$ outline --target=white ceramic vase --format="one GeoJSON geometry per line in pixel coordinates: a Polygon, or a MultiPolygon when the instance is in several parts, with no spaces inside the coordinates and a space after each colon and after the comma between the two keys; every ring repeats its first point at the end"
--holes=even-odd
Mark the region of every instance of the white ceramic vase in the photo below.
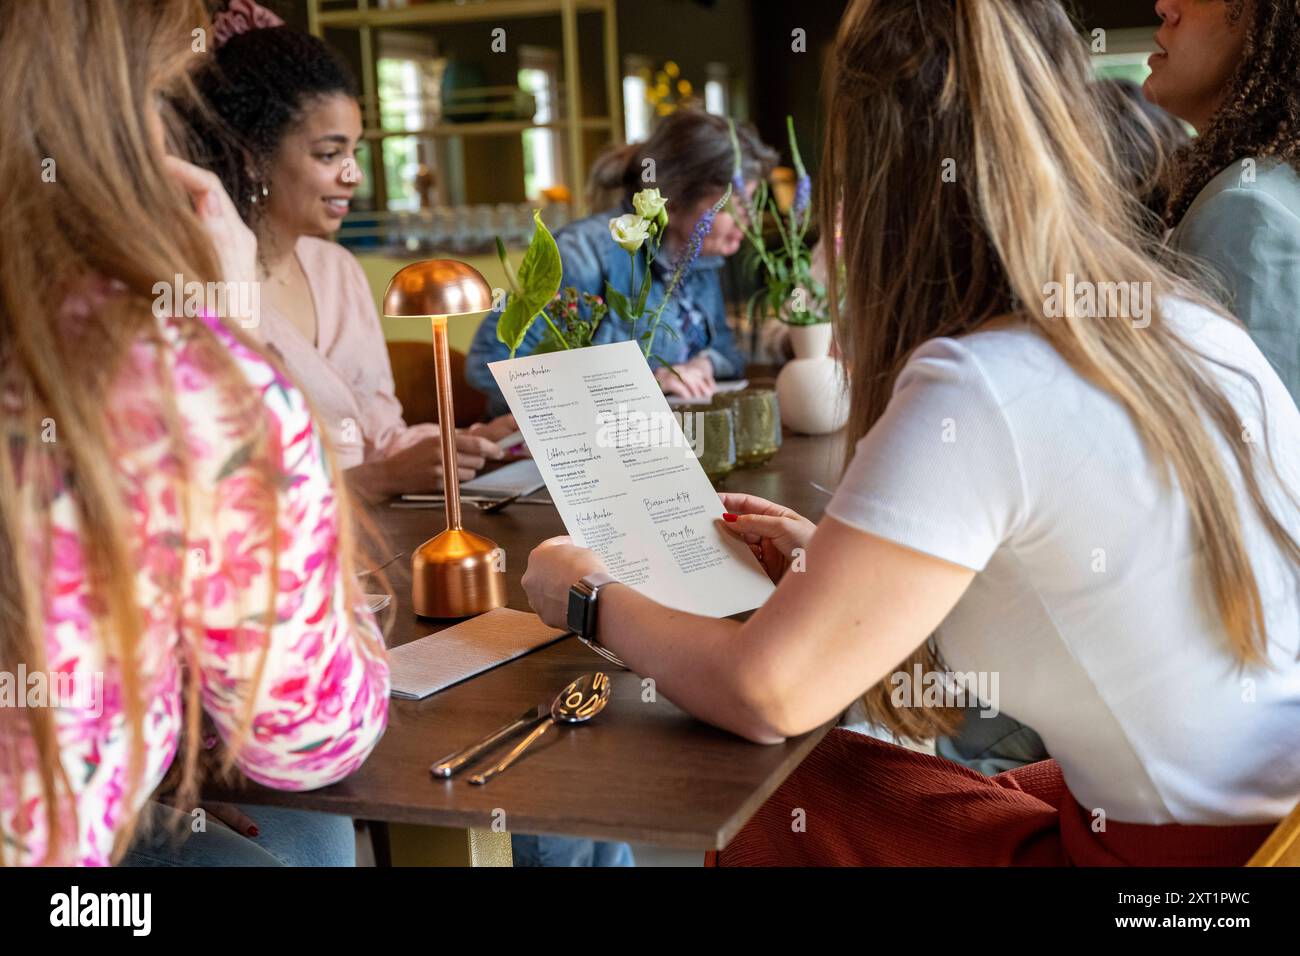
{"type": "Polygon", "coordinates": [[[847,383],[841,363],[829,355],[832,333],[831,323],[820,323],[812,325],[789,325],[790,340],[796,357],[783,367],[777,377],[776,387],[782,422],[793,431],[809,435],[821,435],[835,432],[844,426],[848,417],[847,383]]]}

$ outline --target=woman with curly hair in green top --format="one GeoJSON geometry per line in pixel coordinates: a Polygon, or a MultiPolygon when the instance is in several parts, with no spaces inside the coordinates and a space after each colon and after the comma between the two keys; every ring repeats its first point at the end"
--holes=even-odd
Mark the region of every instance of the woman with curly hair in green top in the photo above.
{"type": "Polygon", "coordinates": [[[1167,213],[1173,248],[1208,262],[1223,285],[1231,306],[1296,398],[1300,398],[1300,226],[1300,2],[1294,0],[1159,0],[1155,8],[1163,23],[1155,38],[1159,51],[1151,57],[1152,73],[1145,85],[1146,97],[1193,126],[1199,135],[1175,163],[1167,213]]]}

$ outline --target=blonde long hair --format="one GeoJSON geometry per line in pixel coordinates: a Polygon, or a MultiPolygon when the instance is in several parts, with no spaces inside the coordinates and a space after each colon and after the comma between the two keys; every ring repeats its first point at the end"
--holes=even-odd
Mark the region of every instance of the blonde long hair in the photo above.
{"type": "MultiPolygon", "coordinates": [[[[819,200],[823,222],[842,221],[843,254],[830,250],[831,302],[845,301],[834,322],[852,376],[849,450],[883,413],[901,369],[915,349],[930,338],[966,334],[997,318],[1012,316],[1028,322],[1078,372],[1124,406],[1154,459],[1165,464],[1186,495],[1206,591],[1240,662],[1258,662],[1266,657],[1265,617],[1234,494],[1234,475],[1222,460],[1213,433],[1225,439],[1255,509],[1282,551],[1300,566],[1300,547],[1267,506],[1250,444],[1240,440],[1241,423],[1201,356],[1176,334],[1160,313],[1164,296],[1175,296],[1217,308],[1182,276],[1183,267],[1142,234],[1140,205],[1117,181],[1114,149],[1089,90],[1090,69],[1081,39],[1056,0],[855,0],[843,19],[827,79],[827,126],[819,200]],[[1150,283],[1153,314],[1146,329],[1126,319],[1048,318],[1043,293],[1050,281],[1066,285],[1069,274],[1081,281],[1150,283]],[[836,264],[842,258],[845,269],[842,289],[836,264]]],[[[869,715],[907,738],[951,732],[961,721],[957,711],[894,708],[884,682],[864,697],[869,715]]],[[[900,666],[943,670],[932,641],[900,666]]]]}
{"type": "MultiPolygon", "coordinates": [[[[149,689],[139,664],[149,656],[137,593],[131,516],[122,492],[114,435],[131,426],[115,418],[110,392],[130,349],[140,342],[162,343],[152,309],[154,284],[177,275],[200,282],[221,278],[207,234],[183,193],[170,182],[150,132],[150,112],[160,109],[173,153],[187,155],[167,98],[190,98],[189,71],[196,63],[195,36],[211,36],[201,0],[28,0],[0,5],[0,125],[0,390],[5,399],[5,447],[0,455],[0,669],[46,670],[45,582],[50,568],[51,523],[48,504],[60,488],[69,488],[75,508],[96,638],[119,675],[130,754],[123,806],[132,807],[143,781],[146,754],[142,723],[149,689]],[[114,281],[120,291],[71,328],[62,307],[92,277],[114,281]],[[57,426],[57,442],[40,441],[47,419],[57,426]]],[[[9,786],[35,758],[48,840],[45,862],[65,862],[77,843],[77,815],[50,708],[27,708],[0,715],[0,786],[9,786]]],[[[248,463],[267,528],[279,529],[276,494],[282,468],[259,396],[217,337],[196,320],[183,333],[222,391],[222,416],[240,424],[253,450],[248,463]]],[[[182,644],[186,678],[183,754],[177,763],[178,801],[189,801],[197,791],[201,707],[193,647],[182,644]]],[[[174,395],[163,373],[158,396],[172,456],[181,464],[175,490],[187,514],[189,462],[174,395]]],[[[349,608],[357,607],[349,508],[341,507],[340,537],[349,608]]],[[[247,733],[265,656],[252,673],[245,719],[225,753],[224,770],[232,766],[247,733]]],[[[137,823],[132,814],[117,829],[114,859],[124,853],[137,823]]],[[[279,542],[272,531],[270,579],[276,580],[279,542]]],[[[179,602],[183,561],[168,580],[179,602]]],[[[336,495],[344,506],[347,495],[334,468],[336,495]]],[[[275,618],[271,607],[259,610],[268,628],[275,618]]]]}

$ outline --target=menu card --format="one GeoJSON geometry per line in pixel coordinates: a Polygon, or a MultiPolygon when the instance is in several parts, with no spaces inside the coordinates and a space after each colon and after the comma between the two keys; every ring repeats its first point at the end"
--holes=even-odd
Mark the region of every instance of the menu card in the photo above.
{"type": "Polygon", "coordinates": [[[668,607],[719,618],[760,607],[774,587],[746,544],[715,525],[724,508],[699,463],[695,443],[704,439],[705,429],[689,429],[694,437],[688,441],[635,341],[616,343],[489,363],[573,541],[598,553],[613,577],[668,607]]]}

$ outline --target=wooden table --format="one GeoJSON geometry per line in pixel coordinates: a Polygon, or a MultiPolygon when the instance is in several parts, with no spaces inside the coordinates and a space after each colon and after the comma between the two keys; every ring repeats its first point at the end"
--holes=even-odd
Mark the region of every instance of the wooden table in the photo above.
{"type": "MultiPolygon", "coordinates": [[[[571,637],[418,702],[392,700],[388,730],[366,763],[353,776],[332,786],[308,793],[281,792],[253,785],[221,795],[244,801],[336,813],[369,820],[458,829],[471,860],[493,857],[492,836],[508,831],[619,840],[701,850],[722,848],[820,740],[833,724],[775,746],[755,745],[691,718],[662,696],[646,701],[640,676],[613,668],[571,637]],[[516,765],[486,786],[470,786],[462,773],[448,782],[431,778],[430,764],[552,697],[574,677],[604,669],[612,678],[612,700],[600,717],[585,726],[552,730],[516,765]]],[[[817,520],[829,498],[810,483],[832,486],[838,477],[842,439],[787,436],[778,455],[764,467],[733,472],[720,487],[777,500],[817,520]]],[[[401,550],[406,556],[389,568],[397,606],[389,644],[395,647],[455,623],[419,620],[410,610],[410,553],[444,524],[441,510],[400,510],[384,507],[372,513],[389,544],[385,557],[401,550]]],[[[494,516],[465,508],[465,527],[491,537],[506,550],[510,607],[530,609],[520,583],[530,549],[546,537],[566,533],[558,514],[550,505],[517,504],[494,516]]],[[[417,831],[393,831],[394,859],[399,861],[399,843],[418,841],[417,831]]],[[[430,846],[423,847],[418,858],[430,860],[430,846]]]]}

